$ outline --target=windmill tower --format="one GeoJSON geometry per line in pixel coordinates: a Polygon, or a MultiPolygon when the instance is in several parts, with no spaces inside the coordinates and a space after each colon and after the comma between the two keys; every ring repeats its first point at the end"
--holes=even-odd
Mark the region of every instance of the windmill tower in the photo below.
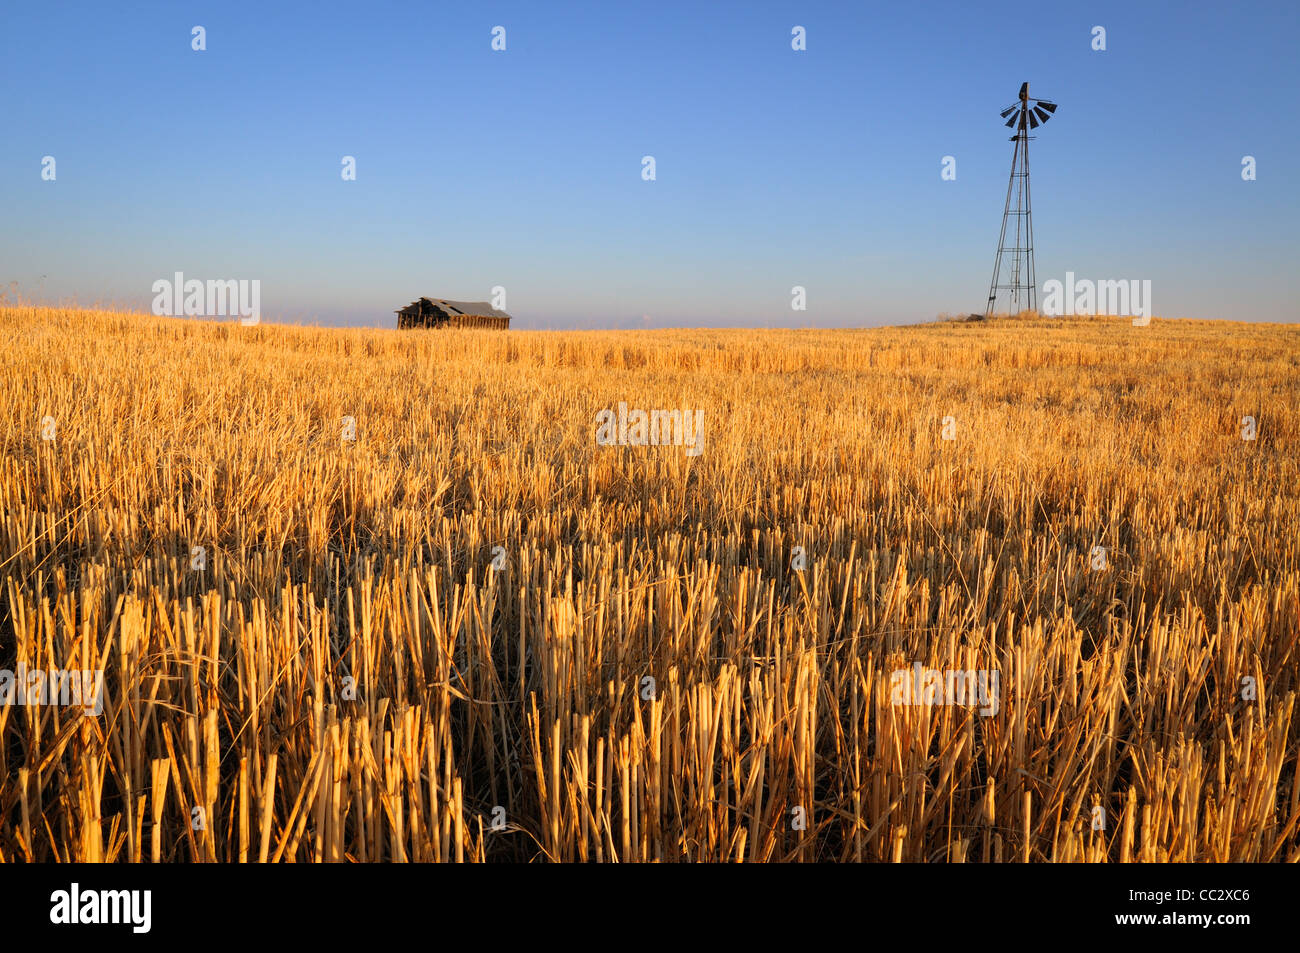
{"type": "Polygon", "coordinates": [[[1020,87],[1019,102],[1001,111],[1006,127],[1015,127],[1016,133],[1011,139],[1015,144],[1001,230],[985,316],[992,314],[1000,292],[1007,292],[1009,311],[1013,314],[1021,310],[1037,310],[1034,263],[1028,153],[1029,131],[1046,122],[1057,109],[1055,103],[1029,98],[1027,81],[1020,87]]]}

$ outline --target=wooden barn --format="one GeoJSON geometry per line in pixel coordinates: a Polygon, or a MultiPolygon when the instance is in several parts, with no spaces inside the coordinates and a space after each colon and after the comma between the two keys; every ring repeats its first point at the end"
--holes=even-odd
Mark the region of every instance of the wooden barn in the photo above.
{"type": "Polygon", "coordinates": [[[486,302],[468,302],[423,297],[396,311],[399,329],[460,327],[508,330],[511,317],[506,312],[496,309],[486,302]]]}

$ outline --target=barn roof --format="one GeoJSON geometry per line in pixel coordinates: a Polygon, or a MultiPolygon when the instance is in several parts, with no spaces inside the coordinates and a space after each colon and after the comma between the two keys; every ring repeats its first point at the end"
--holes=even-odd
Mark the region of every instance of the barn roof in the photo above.
{"type": "Polygon", "coordinates": [[[400,313],[409,309],[417,309],[421,301],[426,301],[451,314],[456,314],[510,318],[509,314],[504,311],[493,308],[489,302],[470,302],[431,298],[418,299],[396,313],[400,313]]]}

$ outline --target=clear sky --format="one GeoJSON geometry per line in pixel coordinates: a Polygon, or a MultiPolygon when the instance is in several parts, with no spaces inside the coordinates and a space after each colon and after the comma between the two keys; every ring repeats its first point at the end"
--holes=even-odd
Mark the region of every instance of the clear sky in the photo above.
{"type": "Polygon", "coordinates": [[[1038,278],[1151,279],[1155,315],[1299,321],[1300,209],[1300,3],[703,2],[217,3],[4,3],[0,17],[0,81],[6,122],[0,142],[0,281],[29,299],[149,306],[153,281],[165,277],[260,279],[263,319],[393,326],[393,310],[420,295],[481,300],[503,285],[517,327],[854,326],[929,320],[939,313],[984,310],[1012,151],[997,112],[1014,101],[1021,82],[1061,107],[1030,146],[1038,278]],[[807,311],[791,311],[792,286],[807,288],[807,311]],[[506,51],[491,50],[493,26],[506,27],[506,51]],[[1242,181],[1242,157],[1255,156],[1257,180],[1242,181]],[[356,157],[356,181],[342,180],[342,156],[356,157]],[[791,50],[793,26],[806,28],[806,51],[791,50]],[[956,158],[956,180],[940,179],[943,156],[956,158]],[[655,156],[656,180],[642,180],[642,156],[655,156]],[[205,27],[206,51],[192,50],[192,26],[205,27]],[[1106,28],[1106,51],[1091,49],[1096,25],[1106,28]],[[56,179],[42,180],[42,157],[54,156],[56,179]]]}

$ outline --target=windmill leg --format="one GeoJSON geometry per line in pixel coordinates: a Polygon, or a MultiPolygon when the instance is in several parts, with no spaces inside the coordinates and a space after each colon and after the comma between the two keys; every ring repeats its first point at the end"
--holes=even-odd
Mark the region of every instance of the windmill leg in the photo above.
{"type": "Polygon", "coordinates": [[[1007,221],[1011,214],[1011,204],[1012,192],[1016,179],[1016,170],[1020,155],[1020,141],[1018,135],[1013,152],[1013,158],[1004,207],[1004,214],[1001,227],[993,272],[986,309],[986,317],[992,314],[995,304],[997,293],[1001,262],[1005,251],[1005,240],[1007,221]]]}

